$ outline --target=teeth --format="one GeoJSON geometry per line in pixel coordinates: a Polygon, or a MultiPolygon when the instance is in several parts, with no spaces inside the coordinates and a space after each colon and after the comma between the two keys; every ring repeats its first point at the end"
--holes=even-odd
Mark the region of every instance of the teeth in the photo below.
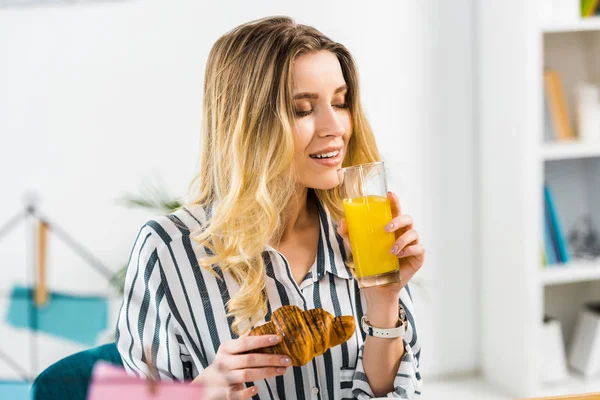
{"type": "Polygon", "coordinates": [[[324,158],[331,158],[337,156],[339,153],[339,151],[334,151],[330,152],[311,156],[313,158],[319,158],[317,159],[324,158]]]}

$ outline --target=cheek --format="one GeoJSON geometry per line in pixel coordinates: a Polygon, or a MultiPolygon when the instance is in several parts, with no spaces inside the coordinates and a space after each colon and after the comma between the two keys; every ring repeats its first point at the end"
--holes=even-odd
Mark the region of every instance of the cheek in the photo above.
{"type": "Polygon", "coordinates": [[[347,116],[343,118],[340,122],[344,127],[345,133],[343,137],[344,142],[347,144],[352,136],[353,135],[353,131],[352,120],[349,114],[347,116]]]}
{"type": "Polygon", "coordinates": [[[305,154],[306,150],[312,139],[313,133],[313,127],[308,118],[304,118],[295,122],[293,131],[294,137],[294,147],[296,155],[301,156],[305,154]]]}
{"type": "Polygon", "coordinates": [[[343,117],[341,121],[342,124],[345,128],[346,133],[345,137],[350,137],[352,133],[352,119],[350,113],[351,112],[346,112],[343,117]]]}

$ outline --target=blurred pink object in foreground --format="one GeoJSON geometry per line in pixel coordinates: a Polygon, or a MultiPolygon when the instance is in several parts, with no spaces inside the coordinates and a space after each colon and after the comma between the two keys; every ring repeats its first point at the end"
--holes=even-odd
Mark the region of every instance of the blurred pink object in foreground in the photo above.
{"type": "Polygon", "coordinates": [[[156,382],[153,392],[151,381],[129,376],[124,369],[104,362],[98,362],[94,367],[90,389],[88,393],[88,400],[140,400],[144,399],[157,400],[169,400],[173,399],[184,400],[200,400],[204,398],[204,386],[196,384],[192,385],[188,382],[156,382]]]}

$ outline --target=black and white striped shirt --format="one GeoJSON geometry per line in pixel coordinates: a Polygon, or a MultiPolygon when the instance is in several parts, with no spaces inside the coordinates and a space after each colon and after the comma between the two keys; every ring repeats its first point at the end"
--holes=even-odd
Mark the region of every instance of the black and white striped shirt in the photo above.
{"type": "MultiPolygon", "coordinates": [[[[191,380],[212,362],[221,342],[237,337],[231,330],[232,317],[226,317],[226,304],[239,287],[233,278],[215,266],[216,276],[198,265],[198,257],[204,255],[204,249],[190,238],[200,231],[206,220],[205,210],[198,206],[192,206],[149,221],[140,230],[131,254],[125,283],[124,300],[117,325],[116,341],[125,366],[129,373],[146,378],[148,373],[144,351],[150,348],[161,380],[191,380]]],[[[321,308],[336,316],[353,314],[357,328],[353,337],[345,343],[330,349],[302,367],[290,367],[284,375],[246,384],[258,386],[258,393],[253,399],[303,399],[326,400],[353,398],[364,399],[374,397],[362,365],[362,353],[365,336],[360,327],[360,319],[366,311],[366,302],[344,261],[346,256],[342,239],[338,234],[329,213],[319,204],[320,230],[317,257],[309,272],[299,286],[294,280],[287,261],[281,253],[266,244],[263,254],[266,266],[266,285],[268,297],[268,313],[260,324],[270,320],[271,312],[284,305],[295,305],[303,309],[321,308]]],[[[388,396],[412,399],[419,397],[422,384],[419,369],[420,344],[414,322],[414,310],[408,287],[401,290],[400,300],[407,314],[409,325],[404,339],[405,349],[394,384],[395,388],[388,396]]]]}

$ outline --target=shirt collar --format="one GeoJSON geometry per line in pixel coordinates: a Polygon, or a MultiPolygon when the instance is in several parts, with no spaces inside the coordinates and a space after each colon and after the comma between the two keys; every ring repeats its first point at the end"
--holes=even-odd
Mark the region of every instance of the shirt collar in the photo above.
{"type": "MultiPolygon", "coordinates": [[[[329,273],[344,279],[351,279],[352,275],[350,270],[346,264],[346,252],[343,239],[337,232],[337,226],[333,221],[330,214],[325,206],[318,202],[318,207],[320,224],[317,254],[315,262],[308,273],[312,276],[312,281],[316,282],[320,280],[325,276],[325,272],[329,273]]],[[[276,249],[267,244],[265,244],[265,251],[269,251],[279,253],[276,249]]]]}
{"type": "Polygon", "coordinates": [[[351,279],[352,275],[350,270],[346,264],[347,256],[343,238],[337,233],[337,224],[333,221],[328,209],[317,199],[320,221],[320,225],[319,244],[317,254],[317,270],[318,280],[323,277],[322,271],[324,266],[324,270],[341,278],[346,279],[351,279]]]}
{"type": "MultiPolygon", "coordinates": [[[[315,282],[323,278],[326,272],[344,279],[352,279],[352,272],[346,264],[347,254],[343,238],[337,233],[337,225],[333,220],[329,211],[325,205],[315,196],[317,204],[320,224],[318,248],[315,264],[308,273],[312,273],[312,279],[315,282]]],[[[206,219],[210,219],[216,203],[215,201],[211,206],[206,209],[206,219]]],[[[264,251],[279,253],[276,249],[265,243],[264,251]]]]}

